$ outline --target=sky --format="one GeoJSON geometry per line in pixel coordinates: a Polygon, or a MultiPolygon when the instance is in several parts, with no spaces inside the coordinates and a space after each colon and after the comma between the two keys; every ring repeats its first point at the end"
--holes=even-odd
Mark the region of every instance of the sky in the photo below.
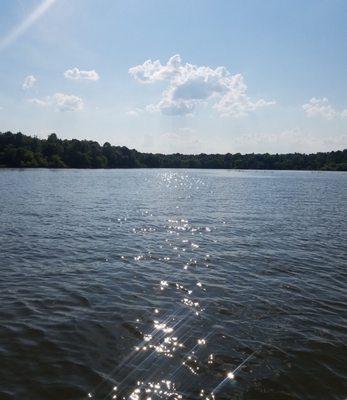
{"type": "Polygon", "coordinates": [[[54,131],[62,139],[78,138],[106,142],[148,152],[180,153],[274,153],[331,151],[347,148],[347,0],[337,0],[91,0],[0,0],[0,132],[9,131],[45,137],[54,131]]]}

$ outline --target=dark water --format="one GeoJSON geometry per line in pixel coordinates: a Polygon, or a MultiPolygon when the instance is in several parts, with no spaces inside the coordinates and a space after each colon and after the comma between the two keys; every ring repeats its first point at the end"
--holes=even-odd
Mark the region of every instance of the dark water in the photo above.
{"type": "Polygon", "coordinates": [[[46,170],[0,170],[0,177],[0,399],[46,400],[93,399],[253,399],[344,399],[347,395],[347,318],[346,223],[347,173],[145,170],[68,171],[46,170]]]}

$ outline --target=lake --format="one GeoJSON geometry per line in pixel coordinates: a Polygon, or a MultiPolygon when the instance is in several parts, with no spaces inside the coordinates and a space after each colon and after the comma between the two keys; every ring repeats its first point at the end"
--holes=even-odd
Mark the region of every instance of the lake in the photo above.
{"type": "Polygon", "coordinates": [[[89,399],[277,399],[344,399],[347,395],[347,297],[346,243],[347,225],[347,173],[319,172],[201,170],[29,170],[2,169],[0,173],[1,195],[0,200],[0,399],[66,400],[89,399]]]}

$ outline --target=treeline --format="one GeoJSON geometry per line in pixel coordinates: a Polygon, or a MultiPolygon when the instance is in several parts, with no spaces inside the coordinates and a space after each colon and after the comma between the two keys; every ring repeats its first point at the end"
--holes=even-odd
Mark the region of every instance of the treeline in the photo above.
{"type": "Polygon", "coordinates": [[[51,133],[46,140],[17,133],[0,133],[0,167],[36,168],[40,167],[57,168],[191,168],[262,169],[285,170],[330,170],[347,171],[347,150],[312,154],[293,153],[289,154],[229,154],[203,154],[193,155],[173,154],[167,155],[161,154],[143,153],[120,146],[112,146],[109,142],[101,146],[97,142],[84,140],[66,140],[58,139],[57,134],[51,133]]]}

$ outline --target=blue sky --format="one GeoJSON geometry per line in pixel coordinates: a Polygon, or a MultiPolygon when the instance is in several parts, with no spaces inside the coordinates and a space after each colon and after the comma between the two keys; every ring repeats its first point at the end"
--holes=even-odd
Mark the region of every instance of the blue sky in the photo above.
{"type": "Polygon", "coordinates": [[[288,1],[156,0],[0,0],[0,131],[19,131],[44,137],[53,131],[63,138],[85,138],[135,148],[142,151],[198,153],[203,152],[310,152],[334,150],[347,147],[347,2],[343,0],[288,1]]]}

